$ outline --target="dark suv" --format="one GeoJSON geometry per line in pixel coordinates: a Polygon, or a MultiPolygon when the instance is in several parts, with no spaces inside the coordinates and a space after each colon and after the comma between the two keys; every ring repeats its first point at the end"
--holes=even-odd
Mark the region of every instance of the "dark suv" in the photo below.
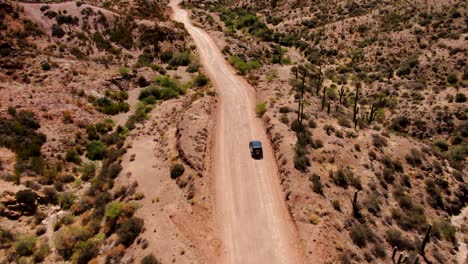
{"type": "Polygon", "coordinates": [[[257,159],[261,159],[263,158],[263,154],[262,145],[260,141],[250,141],[249,143],[249,147],[252,158],[257,159]]]}

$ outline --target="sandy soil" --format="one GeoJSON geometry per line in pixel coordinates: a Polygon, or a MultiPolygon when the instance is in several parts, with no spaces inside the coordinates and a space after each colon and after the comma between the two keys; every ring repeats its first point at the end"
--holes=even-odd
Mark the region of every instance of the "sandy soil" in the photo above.
{"type": "Polygon", "coordinates": [[[457,237],[459,245],[458,251],[457,254],[457,263],[460,264],[464,264],[468,263],[468,247],[466,242],[467,240],[468,234],[466,233],[465,233],[468,223],[468,207],[465,207],[459,215],[455,216],[452,217],[452,224],[453,224],[458,227],[457,237]]]}
{"type": "Polygon", "coordinates": [[[256,118],[254,113],[255,95],[254,89],[244,80],[236,75],[233,69],[227,64],[218,48],[211,37],[204,31],[195,27],[190,23],[187,12],[178,7],[179,0],[173,0],[170,5],[175,12],[174,17],[177,21],[184,23],[199,49],[202,61],[209,76],[218,90],[220,101],[218,107],[218,112],[213,157],[217,204],[216,208],[221,228],[224,250],[222,258],[222,263],[299,263],[303,262],[297,241],[297,234],[286,208],[280,186],[276,163],[261,120],[256,118]],[[259,138],[264,144],[264,158],[260,160],[254,160],[249,156],[248,141],[259,138]]]}

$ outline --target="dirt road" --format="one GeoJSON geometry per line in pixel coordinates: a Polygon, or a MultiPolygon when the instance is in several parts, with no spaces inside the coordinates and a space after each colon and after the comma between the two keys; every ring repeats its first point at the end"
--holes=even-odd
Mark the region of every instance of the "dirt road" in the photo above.
{"type": "Polygon", "coordinates": [[[174,11],[174,19],[183,23],[194,40],[199,50],[202,62],[207,73],[217,89],[220,98],[216,123],[215,145],[212,158],[214,163],[213,174],[215,179],[217,211],[223,244],[224,253],[221,262],[226,263],[258,264],[267,263],[272,264],[303,263],[298,247],[297,236],[286,207],[277,174],[277,169],[272,150],[263,127],[261,120],[255,117],[254,109],[255,105],[255,91],[245,80],[235,74],[234,70],[229,66],[213,40],[207,33],[191,24],[186,11],[178,7],[179,0],[172,0],[170,4],[174,11]],[[264,144],[264,160],[253,160],[250,156],[248,144],[251,139],[261,140],[264,144]]]}

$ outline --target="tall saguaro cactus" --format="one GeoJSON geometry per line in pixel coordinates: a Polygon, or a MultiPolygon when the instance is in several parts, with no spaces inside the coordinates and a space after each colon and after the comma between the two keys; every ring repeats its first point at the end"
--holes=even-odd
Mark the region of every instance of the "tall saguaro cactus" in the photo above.
{"type": "Polygon", "coordinates": [[[432,227],[432,225],[429,225],[426,231],[426,233],[421,245],[420,252],[419,252],[421,256],[423,256],[425,259],[425,248],[430,239],[430,234],[432,227]]]}
{"type": "Polygon", "coordinates": [[[355,97],[354,104],[353,118],[353,122],[357,123],[356,122],[358,111],[358,106],[359,96],[359,92],[361,85],[362,84],[358,83],[356,85],[355,97]]]}
{"type": "Polygon", "coordinates": [[[361,215],[358,203],[358,191],[355,191],[353,201],[352,199],[353,216],[360,219],[361,215]]]}
{"type": "Polygon", "coordinates": [[[344,86],[341,86],[340,90],[339,91],[339,103],[342,104],[342,100],[345,92],[344,86]]]}

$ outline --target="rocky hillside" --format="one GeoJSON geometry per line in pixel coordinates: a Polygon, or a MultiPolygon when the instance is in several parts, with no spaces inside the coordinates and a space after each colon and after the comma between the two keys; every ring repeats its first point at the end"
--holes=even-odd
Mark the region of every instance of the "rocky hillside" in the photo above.
{"type": "Polygon", "coordinates": [[[408,255],[408,262],[452,263],[466,255],[456,237],[457,232],[466,232],[466,226],[457,228],[451,224],[451,217],[460,213],[467,203],[466,172],[467,138],[466,101],[468,70],[466,63],[466,3],[461,1],[271,1],[265,2],[245,1],[186,1],[185,5],[192,10],[192,20],[212,33],[229,61],[257,90],[257,114],[263,118],[275,149],[286,198],[310,263],[372,263],[391,262],[394,247],[399,248],[395,256],[408,255]],[[423,241],[430,224],[430,242],[426,245],[423,241]]]}
{"type": "MultiPolygon", "coordinates": [[[[127,137],[134,137],[152,115],[159,116],[148,125],[148,131],[158,123],[168,122],[174,128],[171,146],[166,141],[159,152],[163,157],[161,164],[167,168],[178,159],[171,151],[180,147],[181,157],[178,174],[171,179],[169,172],[159,175],[180,191],[172,193],[170,200],[189,207],[199,181],[186,173],[203,170],[205,153],[198,154],[187,141],[186,135],[197,136],[197,149],[206,149],[208,120],[213,99],[208,80],[202,73],[184,27],[169,20],[169,12],[165,2],[131,1],[124,5],[119,1],[74,1],[55,3],[31,3],[0,0],[0,263],[30,263],[71,261],[75,263],[86,263],[90,260],[109,263],[121,263],[124,256],[129,263],[134,260],[135,246],[141,250],[136,259],[146,258],[147,263],[155,263],[156,244],[171,239],[164,237],[154,243],[139,237],[145,230],[145,223],[158,226],[161,222],[151,222],[154,217],[136,212],[143,205],[152,204],[153,197],[146,200],[137,180],[122,172],[124,155],[132,146],[127,137]],[[157,106],[164,101],[180,110],[161,116],[157,106]],[[192,102],[199,111],[199,119],[182,115],[184,109],[191,109],[192,102]],[[185,159],[188,164],[187,169],[179,171],[185,159]],[[187,133],[176,135],[178,126],[187,133]],[[178,121],[190,118],[180,126],[178,121]]],[[[173,252],[167,251],[161,255],[165,260],[173,257],[173,252]]],[[[161,213],[160,219],[167,222],[169,217],[161,213]]],[[[166,137],[170,132],[161,130],[166,137]]],[[[168,236],[179,236],[171,232],[168,236]]],[[[143,168],[152,166],[144,163],[143,168]]]]}

